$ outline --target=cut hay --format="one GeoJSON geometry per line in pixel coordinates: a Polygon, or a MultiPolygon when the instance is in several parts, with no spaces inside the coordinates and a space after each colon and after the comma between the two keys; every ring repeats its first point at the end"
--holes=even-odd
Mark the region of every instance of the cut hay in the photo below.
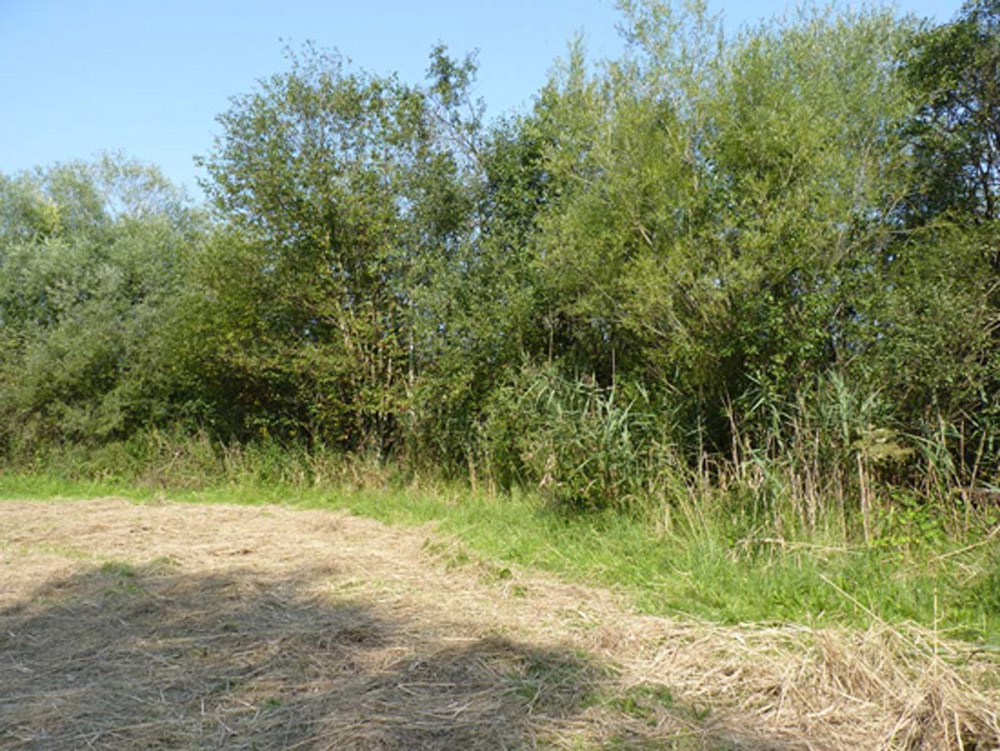
{"type": "Polygon", "coordinates": [[[654,682],[681,688],[686,699],[695,705],[721,708],[705,727],[741,748],[916,750],[921,749],[1000,749],[1000,698],[995,681],[1000,664],[971,656],[968,646],[929,641],[930,635],[914,627],[902,630],[884,625],[861,631],[796,628],[734,628],[655,621],[629,627],[630,638],[648,645],[625,663],[627,679],[635,683],[654,682]],[[993,691],[976,689],[993,681],[993,691]]]}
{"type": "Polygon", "coordinates": [[[916,628],[881,625],[865,631],[718,626],[637,615],[611,592],[562,583],[526,572],[492,577],[486,564],[447,566],[447,545],[428,530],[401,530],[344,515],[268,508],[174,505],[139,506],[113,500],[59,503],[3,502],[0,517],[0,749],[507,749],[552,748],[962,751],[1000,750],[1000,665],[994,656],[916,628]]]}

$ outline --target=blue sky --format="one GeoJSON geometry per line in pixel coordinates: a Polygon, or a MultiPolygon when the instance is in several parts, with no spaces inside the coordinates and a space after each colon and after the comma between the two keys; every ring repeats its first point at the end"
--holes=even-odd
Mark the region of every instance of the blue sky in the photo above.
{"type": "MultiPolygon", "coordinates": [[[[573,35],[582,31],[595,58],[614,56],[620,48],[613,0],[220,0],[181,0],[154,3],[141,0],[0,0],[0,172],[8,173],[70,159],[91,159],[103,150],[117,150],[160,166],[167,175],[199,196],[192,156],[208,152],[217,128],[213,118],[228,107],[229,96],[251,90],[257,79],[285,68],[280,38],[295,46],[307,40],[338,49],[360,67],[383,73],[398,71],[406,81],[421,81],[431,46],[444,41],[455,55],[478,49],[480,68],[478,92],[487,102],[491,116],[527,106],[573,35]]],[[[795,6],[782,0],[752,2],[710,0],[710,10],[722,13],[727,32],[795,6]]],[[[944,21],[955,15],[961,0],[900,0],[897,11],[944,21]]]]}

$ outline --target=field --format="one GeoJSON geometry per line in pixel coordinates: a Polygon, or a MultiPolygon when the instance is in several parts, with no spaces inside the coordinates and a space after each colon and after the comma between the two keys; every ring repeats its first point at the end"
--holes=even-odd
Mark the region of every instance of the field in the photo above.
{"type": "Polygon", "coordinates": [[[654,749],[992,749],[1000,747],[1000,695],[996,655],[924,630],[877,624],[867,629],[720,625],[639,614],[625,595],[480,557],[431,526],[403,529],[340,512],[286,508],[132,502],[109,498],[84,501],[3,501],[0,517],[0,749],[654,749]]]}

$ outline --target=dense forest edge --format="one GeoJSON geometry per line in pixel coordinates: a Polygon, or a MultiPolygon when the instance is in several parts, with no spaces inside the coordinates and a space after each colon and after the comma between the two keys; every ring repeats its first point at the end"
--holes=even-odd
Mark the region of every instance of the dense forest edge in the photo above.
{"type": "Polygon", "coordinates": [[[200,156],[206,204],[195,204],[151,166],[118,154],[0,177],[0,496],[111,492],[232,500],[249,497],[341,506],[399,522],[437,521],[480,553],[632,588],[645,609],[727,620],[913,620],[996,648],[1000,612],[1000,0],[968,1],[953,20],[937,26],[880,9],[811,11],[726,35],[702,5],[620,0],[623,57],[597,62],[575,41],[527,112],[488,122],[475,92],[476,60],[434,48],[422,84],[355,69],[335,52],[309,45],[287,51],[287,68],[232,99],[210,153],[200,156]]]}

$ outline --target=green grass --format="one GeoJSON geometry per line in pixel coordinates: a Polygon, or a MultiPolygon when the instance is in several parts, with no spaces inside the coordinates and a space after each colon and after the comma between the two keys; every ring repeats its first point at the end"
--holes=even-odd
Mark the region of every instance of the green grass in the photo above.
{"type": "MultiPolygon", "coordinates": [[[[169,490],[165,496],[180,502],[251,504],[277,503],[302,508],[341,509],[396,525],[414,526],[434,522],[438,532],[462,542],[463,551],[450,559],[454,564],[483,563],[494,573],[516,564],[552,572],[571,580],[612,586],[632,595],[640,609],[648,613],[701,618],[723,623],[743,622],[867,626],[878,618],[890,622],[911,621],[991,647],[1000,645],[1000,535],[963,553],[948,554],[977,541],[950,542],[941,540],[907,548],[887,545],[864,549],[818,540],[794,544],[739,540],[722,523],[693,535],[662,535],[644,521],[610,513],[573,516],[547,508],[537,497],[524,493],[496,496],[444,484],[393,489],[362,489],[232,483],[194,490],[169,490]]],[[[150,503],[164,497],[164,490],[112,481],[69,481],[50,475],[0,474],[0,499],[72,499],[113,495],[150,503]]]]}

